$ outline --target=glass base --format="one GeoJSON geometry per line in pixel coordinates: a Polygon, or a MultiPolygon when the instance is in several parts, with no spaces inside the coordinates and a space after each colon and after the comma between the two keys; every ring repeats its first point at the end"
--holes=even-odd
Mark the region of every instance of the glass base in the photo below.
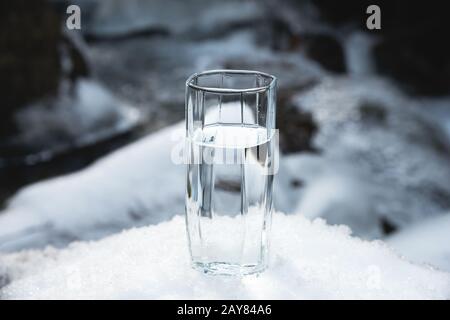
{"type": "Polygon", "coordinates": [[[266,269],[266,266],[263,264],[254,264],[246,265],[232,264],[224,262],[211,262],[207,263],[199,262],[193,262],[192,264],[193,268],[200,271],[205,274],[213,275],[235,276],[256,274],[260,273],[266,269]]]}

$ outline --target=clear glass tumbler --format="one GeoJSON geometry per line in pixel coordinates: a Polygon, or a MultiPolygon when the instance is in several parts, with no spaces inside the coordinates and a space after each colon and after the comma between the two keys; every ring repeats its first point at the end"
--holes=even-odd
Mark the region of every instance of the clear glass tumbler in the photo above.
{"type": "Polygon", "coordinates": [[[186,148],[187,174],[186,197],[186,222],[189,245],[193,267],[206,273],[230,275],[250,274],[260,272],[266,268],[268,256],[270,223],[271,225],[273,179],[278,167],[278,136],[275,127],[276,95],[276,77],[261,72],[237,70],[213,70],[192,75],[186,82],[186,148]]]}

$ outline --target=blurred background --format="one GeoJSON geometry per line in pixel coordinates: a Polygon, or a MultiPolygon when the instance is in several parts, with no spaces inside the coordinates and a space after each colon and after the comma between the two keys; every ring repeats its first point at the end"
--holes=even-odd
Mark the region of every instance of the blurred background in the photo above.
{"type": "Polygon", "coordinates": [[[276,209],[287,213],[324,218],[329,224],[347,224],[356,235],[366,239],[383,239],[408,258],[450,271],[450,48],[448,44],[448,24],[444,2],[379,1],[207,0],[84,0],[74,1],[54,0],[2,1],[0,7],[0,187],[0,251],[12,251],[49,245],[64,246],[75,240],[96,239],[129,227],[159,222],[183,212],[184,168],[172,167],[164,143],[184,119],[184,84],[189,74],[208,69],[253,69],[273,74],[279,79],[277,119],[282,156],[275,189],[276,209]],[[75,3],[81,8],[81,31],[66,28],[67,7],[75,3]],[[375,3],[381,8],[381,30],[368,30],[366,8],[375,3]]]}

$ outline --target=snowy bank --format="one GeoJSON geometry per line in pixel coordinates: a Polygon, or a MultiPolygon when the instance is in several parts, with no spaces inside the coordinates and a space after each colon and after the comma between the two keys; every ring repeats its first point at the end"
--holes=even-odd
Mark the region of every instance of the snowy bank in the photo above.
{"type": "Polygon", "coordinates": [[[75,240],[97,239],[130,227],[157,223],[171,218],[173,212],[182,212],[184,205],[184,166],[174,164],[171,160],[171,153],[179,138],[179,134],[183,135],[183,123],[169,127],[113,153],[98,161],[86,169],[79,172],[45,181],[28,186],[19,191],[10,201],[6,210],[0,213],[0,251],[12,251],[21,249],[42,247],[48,244],[63,246],[75,240]]]}
{"type": "Polygon", "coordinates": [[[271,267],[258,277],[254,276],[239,278],[206,276],[190,268],[183,217],[177,216],[170,221],[152,226],[129,230],[96,242],[77,242],[62,250],[48,248],[43,251],[30,251],[0,256],[0,264],[3,268],[2,278],[8,280],[9,284],[0,289],[0,298],[57,298],[61,299],[84,298],[159,298],[164,299],[187,298],[201,298],[208,299],[225,298],[238,299],[242,298],[301,299],[443,299],[450,298],[450,275],[427,267],[416,265],[398,257],[382,241],[368,242],[350,236],[348,228],[341,226],[327,226],[321,218],[311,222],[300,215],[285,215],[278,213],[274,215],[271,267]]]}

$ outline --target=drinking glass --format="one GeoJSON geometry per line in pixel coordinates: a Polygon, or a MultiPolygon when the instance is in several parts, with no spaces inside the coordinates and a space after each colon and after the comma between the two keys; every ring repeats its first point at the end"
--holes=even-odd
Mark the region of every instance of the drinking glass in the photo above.
{"type": "Polygon", "coordinates": [[[276,77],[261,72],[238,70],[212,70],[192,75],[186,82],[186,149],[187,173],[186,196],[186,225],[190,251],[193,267],[205,273],[229,275],[238,275],[262,272],[267,266],[272,207],[272,192],[274,175],[278,168],[278,136],[275,127],[276,91],[276,77]]]}

